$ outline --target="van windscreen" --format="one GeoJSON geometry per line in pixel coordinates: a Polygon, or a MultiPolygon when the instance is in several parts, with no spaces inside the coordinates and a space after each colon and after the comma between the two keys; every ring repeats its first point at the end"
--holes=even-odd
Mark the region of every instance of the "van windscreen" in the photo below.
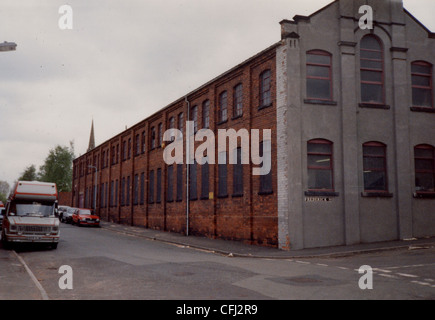
{"type": "Polygon", "coordinates": [[[14,215],[23,217],[27,216],[30,217],[47,217],[54,216],[54,212],[55,204],[52,202],[40,202],[28,201],[30,202],[11,203],[10,215],[14,215]]]}

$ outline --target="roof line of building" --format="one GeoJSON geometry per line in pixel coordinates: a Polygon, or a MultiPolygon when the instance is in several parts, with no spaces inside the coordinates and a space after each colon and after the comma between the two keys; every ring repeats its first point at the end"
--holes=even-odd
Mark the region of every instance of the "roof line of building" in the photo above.
{"type": "Polygon", "coordinates": [[[431,38],[435,38],[435,33],[430,30],[421,22],[405,8],[404,7],[404,12],[409,16],[420,26],[428,33],[428,37],[431,38]]]}
{"type": "MultiPolygon", "coordinates": [[[[99,148],[111,140],[123,135],[128,131],[133,129],[138,126],[140,126],[146,121],[153,118],[160,113],[165,111],[170,108],[179,103],[183,103],[186,97],[192,96],[194,94],[215,82],[247,64],[269,51],[272,50],[281,45],[281,41],[279,41],[261,51],[221,74],[197,88],[191,91],[185,95],[181,97],[152,114],[148,116],[144,119],[133,125],[129,128],[115,135],[101,143],[92,150],[94,150],[99,148]]],[[[82,155],[77,157],[74,161],[78,160],[92,151],[87,152],[82,155]]]]}
{"type": "MultiPolygon", "coordinates": [[[[339,1],[340,0],[336,0],[316,11],[308,16],[300,15],[296,15],[291,19],[293,20],[284,19],[280,21],[280,24],[284,23],[297,24],[301,21],[305,21],[309,22],[311,18],[329,7],[335,3],[339,1]]],[[[420,26],[428,33],[428,37],[431,38],[435,38],[435,33],[433,32],[429,29],[420,21],[412,14],[405,8],[403,8],[404,12],[409,16],[420,26]]]]}

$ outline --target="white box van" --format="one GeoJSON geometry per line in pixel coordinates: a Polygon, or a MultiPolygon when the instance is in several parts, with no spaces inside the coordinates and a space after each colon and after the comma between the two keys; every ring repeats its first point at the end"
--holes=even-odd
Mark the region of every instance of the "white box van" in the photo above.
{"type": "Polygon", "coordinates": [[[8,199],[2,225],[2,241],[4,249],[9,247],[11,243],[25,242],[50,244],[53,249],[57,248],[60,234],[59,227],[59,220],[56,216],[58,201],[58,194],[56,184],[54,183],[19,181],[14,187],[8,199]]]}

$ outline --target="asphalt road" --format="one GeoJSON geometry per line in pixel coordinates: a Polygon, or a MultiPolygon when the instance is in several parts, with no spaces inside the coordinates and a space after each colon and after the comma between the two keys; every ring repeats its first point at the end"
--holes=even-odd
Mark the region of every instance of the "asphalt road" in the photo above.
{"type": "Polygon", "coordinates": [[[228,257],[204,251],[121,234],[102,228],[84,228],[61,224],[61,241],[56,251],[40,246],[16,246],[13,251],[0,248],[0,300],[16,299],[83,300],[127,299],[132,300],[255,300],[278,299],[284,300],[339,299],[404,299],[408,300],[435,299],[435,247],[417,247],[410,250],[402,250],[356,255],[339,258],[282,259],[244,258],[228,257]],[[359,285],[361,277],[368,274],[360,274],[357,269],[366,264],[373,269],[372,289],[362,290],[359,285]],[[71,271],[66,273],[59,273],[61,266],[69,266],[71,271]],[[72,289],[62,288],[62,283],[72,285],[72,289]],[[66,281],[67,274],[72,276],[66,281]]]}

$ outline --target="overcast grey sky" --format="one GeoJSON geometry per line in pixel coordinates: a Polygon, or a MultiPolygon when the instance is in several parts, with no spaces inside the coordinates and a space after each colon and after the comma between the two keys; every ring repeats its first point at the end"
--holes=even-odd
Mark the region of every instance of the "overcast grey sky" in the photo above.
{"type": "MultiPolygon", "coordinates": [[[[333,0],[309,0],[305,1],[281,0],[96,0],[89,1],[77,0],[2,0],[0,6],[0,41],[12,41],[18,44],[16,52],[0,52],[0,179],[13,183],[28,165],[34,164],[39,168],[51,148],[58,144],[69,145],[69,141],[74,140],[76,156],[85,153],[89,139],[91,122],[93,117],[97,145],[133,125],[208,81],[280,40],[280,20],[292,18],[295,14],[310,15],[333,0]],[[69,4],[73,9],[73,30],[59,30],[59,6],[69,4]]],[[[429,29],[435,32],[435,0],[404,0],[405,7],[429,29]]]]}

